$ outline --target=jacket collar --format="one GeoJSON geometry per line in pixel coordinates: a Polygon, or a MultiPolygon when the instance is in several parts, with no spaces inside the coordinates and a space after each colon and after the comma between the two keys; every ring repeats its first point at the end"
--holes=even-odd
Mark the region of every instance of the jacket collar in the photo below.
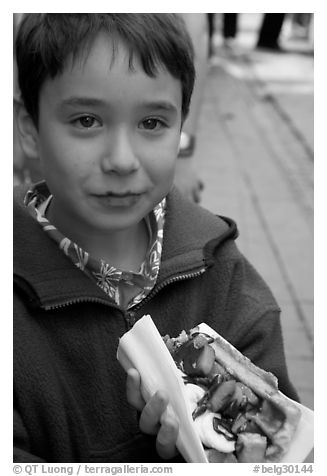
{"type": "MultiPolygon", "coordinates": [[[[46,237],[39,224],[28,213],[23,203],[23,199],[26,193],[26,187],[18,187],[15,192],[14,205],[14,272],[15,280],[23,292],[27,293],[31,304],[49,307],[78,300],[82,297],[101,302],[112,303],[102,290],[77,268],[70,261],[58,248],[56,243],[46,237]],[[19,233],[21,229],[25,230],[24,234],[19,233]]],[[[177,190],[173,189],[167,197],[167,207],[164,233],[162,259],[157,285],[173,276],[198,270],[211,265],[213,261],[213,250],[223,241],[228,238],[235,238],[237,233],[236,226],[231,220],[218,218],[199,206],[182,197],[177,190]]]]}
{"type": "Polygon", "coordinates": [[[195,270],[202,267],[210,267],[213,263],[213,252],[222,242],[229,238],[234,239],[239,235],[236,226],[233,220],[223,217],[218,217],[202,207],[183,197],[176,188],[173,188],[167,198],[167,207],[161,268],[159,275],[160,280],[166,279],[169,274],[180,273],[195,270]]]}

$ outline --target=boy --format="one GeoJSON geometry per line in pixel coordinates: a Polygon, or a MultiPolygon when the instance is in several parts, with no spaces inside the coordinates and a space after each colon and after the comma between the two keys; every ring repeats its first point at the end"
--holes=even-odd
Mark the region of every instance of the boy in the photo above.
{"type": "Polygon", "coordinates": [[[117,339],[146,313],[151,315],[160,333],[174,335],[205,321],[260,366],[275,373],[282,391],[292,398],[297,398],[287,375],[277,304],[265,284],[235,247],[236,227],[232,220],[220,218],[183,199],[172,187],[181,128],[187,114],[194,80],[191,44],[182,24],[173,14],[28,14],[22,22],[16,44],[19,84],[23,101],[17,107],[17,121],[23,150],[28,156],[40,159],[45,181],[27,190],[17,189],[15,197],[14,317],[15,321],[14,412],[15,462],[148,462],[174,457],[178,425],[177,417],[168,421],[162,415],[170,397],[162,390],[145,405],[140,392],[140,379],[137,371],[131,371],[127,380],[127,399],[124,373],[116,359],[117,339]]]}

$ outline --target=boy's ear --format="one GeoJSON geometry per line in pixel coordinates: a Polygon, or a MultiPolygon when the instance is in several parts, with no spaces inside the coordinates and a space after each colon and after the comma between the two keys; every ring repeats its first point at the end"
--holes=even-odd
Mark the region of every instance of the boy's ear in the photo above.
{"type": "Polygon", "coordinates": [[[28,158],[35,159],[39,159],[38,148],[38,134],[37,129],[31,117],[26,110],[23,104],[18,100],[14,98],[14,119],[16,122],[18,133],[19,140],[23,151],[28,158]]]}

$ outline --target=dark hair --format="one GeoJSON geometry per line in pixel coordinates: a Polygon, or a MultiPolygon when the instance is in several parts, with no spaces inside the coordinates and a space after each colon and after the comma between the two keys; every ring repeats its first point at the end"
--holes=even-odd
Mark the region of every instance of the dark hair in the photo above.
{"type": "Polygon", "coordinates": [[[109,13],[76,13],[40,14],[25,14],[17,34],[16,43],[16,56],[18,72],[18,83],[23,101],[27,111],[37,126],[38,120],[38,108],[39,94],[42,86],[47,77],[53,78],[63,71],[67,59],[71,53],[74,57],[84,49],[88,49],[99,32],[104,30],[113,40],[113,45],[116,39],[122,40],[130,50],[129,65],[133,70],[133,58],[135,54],[139,60],[145,73],[151,77],[155,77],[160,67],[164,66],[173,77],[181,81],[182,93],[182,114],[183,120],[187,116],[195,79],[192,44],[182,20],[177,14],[109,13]]]}

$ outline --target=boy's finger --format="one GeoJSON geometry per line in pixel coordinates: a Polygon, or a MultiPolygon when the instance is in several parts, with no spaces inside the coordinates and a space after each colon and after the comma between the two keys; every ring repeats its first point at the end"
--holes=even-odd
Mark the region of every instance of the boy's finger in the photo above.
{"type": "Polygon", "coordinates": [[[141,387],[141,381],[140,376],[137,370],[132,368],[127,371],[126,389],[127,401],[135,408],[141,412],[145,405],[145,402],[141,394],[140,385],[141,387]]]}
{"type": "Polygon", "coordinates": [[[163,391],[158,391],[146,404],[141,414],[139,425],[142,432],[149,434],[157,434],[160,427],[160,419],[168,404],[168,397],[163,391]]]}
{"type": "Polygon", "coordinates": [[[174,418],[168,418],[162,419],[161,426],[157,436],[156,444],[156,448],[158,453],[161,458],[166,459],[171,459],[177,455],[176,443],[178,435],[179,427],[177,420],[174,418]]]}

